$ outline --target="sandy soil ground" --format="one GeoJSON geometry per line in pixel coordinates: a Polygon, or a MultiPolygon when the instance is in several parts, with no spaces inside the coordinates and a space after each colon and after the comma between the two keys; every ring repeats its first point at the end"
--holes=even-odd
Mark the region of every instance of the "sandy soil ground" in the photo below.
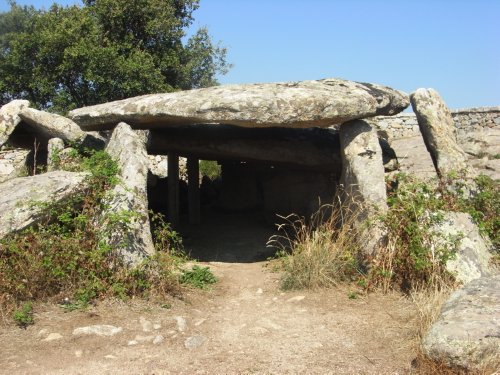
{"type": "Polygon", "coordinates": [[[279,275],[264,261],[270,250],[264,245],[273,231],[260,220],[245,215],[213,215],[206,224],[196,228],[183,228],[187,250],[217,275],[219,282],[210,290],[192,290],[187,292],[182,300],[171,300],[167,306],[136,300],[123,302],[103,301],[85,311],[66,312],[58,305],[35,305],[35,324],[24,330],[12,325],[0,326],[0,373],[5,374],[376,374],[405,374],[411,372],[411,363],[415,355],[415,309],[411,302],[399,295],[372,294],[351,299],[353,290],[346,286],[328,290],[283,292],[279,287],[279,275]],[[109,336],[78,333],[80,327],[109,325],[109,336]]]}
{"type": "Polygon", "coordinates": [[[23,330],[13,326],[2,327],[0,333],[0,373],[17,374],[245,374],[285,374],[289,373],[334,374],[402,374],[410,372],[414,351],[413,309],[410,302],[400,296],[375,294],[349,299],[349,289],[341,288],[331,290],[283,293],[278,287],[278,276],[260,263],[210,263],[210,267],[220,279],[220,283],[211,291],[194,291],[188,294],[184,301],[177,300],[168,308],[139,301],[119,302],[105,301],[86,311],[64,312],[59,306],[45,305],[36,307],[36,324],[23,330]],[[112,336],[74,334],[74,329],[93,325],[110,325],[123,329],[112,336]]]}

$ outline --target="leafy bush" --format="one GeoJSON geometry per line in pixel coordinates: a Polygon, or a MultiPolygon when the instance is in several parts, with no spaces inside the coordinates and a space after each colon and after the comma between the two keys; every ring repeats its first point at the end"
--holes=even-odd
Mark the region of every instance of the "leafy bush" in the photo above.
{"type": "Polygon", "coordinates": [[[26,328],[29,324],[30,325],[34,324],[33,314],[32,303],[28,302],[24,303],[20,309],[14,312],[13,316],[14,320],[18,326],[22,328],[26,328]]]}
{"type": "Polygon", "coordinates": [[[46,220],[27,230],[8,236],[0,241],[0,301],[2,306],[11,309],[21,301],[30,301],[55,297],[68,297],[72,306],[84,306],[93,300],[102,296],[116,296],[122,298],[134,295],[143,295],[177,293],[178,280],[173,271],[176,267],[182,250],[182,244],[164,221],[157,220],[155,239],[159,252],[153,257],[134,269],[127,268],[114,250],[102,240],[102,232],[112,230],[109,226],[126,224],[127,215],[118,215],[115,221],[108,218],[97,219],[105,192],[117,182],[118,165],[104,152],[100,151],[81,156],[80,169],[90,171],[90,189],[82,190],[67,201],[44,206],[48,214],[46,220]]]}
{"type": "Polygon", "coordinates": [[[183,270],[179,280],[183,284],[187,284],[197,288],[204,289],[218,281],[215,275],[210,271],[209,267],[201,267],[197,265],[193,265],[191,270],[183,270]]]}
{"type": "Polygon", "coordinates": [[[217,162],[217,161],[204,160],[200,160],[199,164],[200,172],[201,176],[206,176],[213,180],[217,179],[221,174],[221,167],[217,162]]]}

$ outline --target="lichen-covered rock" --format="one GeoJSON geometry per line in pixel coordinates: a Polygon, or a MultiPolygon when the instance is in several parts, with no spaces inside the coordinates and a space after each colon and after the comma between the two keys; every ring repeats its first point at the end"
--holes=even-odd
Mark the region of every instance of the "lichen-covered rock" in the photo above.
{"type": "Polygon", "coordinates": [[[467,157],[465,153],[457,143],[453,119],[449,110],[440,96],[434,89],[426,89],[420,88],[410,95],[411,104],[416,115],[419,126],[427,148],[431,156],[437,172],[440,176],[445,176],[452,172],[456,172],[466,170],[467,166],[467,157]]]}
{"type": "Polygon", "coordinates": [[[482,277],[471,282],[461,289],[455,291],[444,305],[437,320],[431,327],[423,342],[423,348],[426,355],[437,361],[444,361],[449,367],[470,371],[494,371],[500,369],[500,275],[482,277]]]}
{"type": "Polygon", "coordinates": [[[108,194],[106,201],[106,208],[102,215],[102,219],[122,217],[120,225],[112,227],[112,231],[105,230],[106,240],[120,254],[127,265],[133,267],[149,256],[153,255],[155,250],[152,239],[148,213],[147,180],[149,159],[146,151],[147,135],[133,131],[127,123],[119,123],[116,127],[105,150],[118,162],[120,170],[119,182],[108,194]]]}
{"type": "Polygon", "coordinates": [[[32,132],[41,135],[45,138],[60,138],[67,144],[73,144],[78,145],[83,144],[83,146],[96,149],[102,149],[105,145],[105,139],[95,132],[85,132],[73,121],[65,117],[55,114],[37,110],[32,108],[25,108],[19,113],[19,117],[30,126],[32,132]]]}
{"type": "Polygon", "coordinates": [[[375,255],[386,239],[386,233],[381,223],[373,222],[370,228],[364,230],[366,220],[374,219],[376,215],[387,211],[387,200],[382,152],[376,131],[365,121],[359,120],[342,124],[339,129],[342,163],[342,173],[340,181],[343,191],[344,203],[351,213],[356,215],[360,231],[362,244],[366,255],[375,255]]]}
{"type": "Polygon", "coordinates": [[[0,183],[1,183],[10,179],[22,176],[27,174],[27,161],[31,150],[17,149],[12,150],[0,151],[0,183]]]}
{"type": "Polygon", "coordinates": [[[432,230],[440,234],[438,237],[446,239],[459,238],[457,245],[456,254],[454,258],[447,261],[446,266],[447,270],[454,274],[458,281],[464,284],[481,277],[491,275],[494,271],[490,263],[492,255],[489,250],[488,242],[480,235],[478,227],[474,223],[469,214],[457,212],[445,212],[443,221],[432,230]]]}
{"type": "Polygon", "coordinates": [[[64,149],[64,141],[59,138],[51,138],[48,142],[47,168],[48,172],[59,169],[60,165],[60,160],[61,154],[64,149]]]}
{"type": "Polygon", "coordinates": [[[28,107],[30,103],[26,100],[14,100],[0,108],[0,147],[4,145],[7,141],[10,135],[21,121],[19,114],[23,109],[28,107]]]}
{"type": "Polygon", "coordinates": [[[22,177],[9,180],[0,184],[0,239],[12,232],[16,232],[24,229],[36,223],[45,216],[43,204],[47,203],[60,201],[66,199],[75,194],[88,188],[86,181],[87,173],[79,173],[71,172],[55,171],[43,174],[27,177],[22,177]]]}
{"type": "Polygon", "coordinates": [[[410,104],[407,94],[381,85],[362,83],[338,79],[324,79],[315,81],[235,85],[220,86],[163,94],[148,95],[77,109],[70,112],[69,116],[85,130],[103,130],[110,129],[120,121],[125,121],[135,128],[154,129],[175,125],[208,123],[229,124],[246,127],[326,127],[355,119],[378,115],[393,115],[403,110],[410,104]]]}

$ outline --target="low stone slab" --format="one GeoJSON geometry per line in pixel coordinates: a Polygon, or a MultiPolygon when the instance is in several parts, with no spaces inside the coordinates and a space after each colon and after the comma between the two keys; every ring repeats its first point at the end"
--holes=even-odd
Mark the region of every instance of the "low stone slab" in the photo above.
{"type": "Polygon", "coordinates": [[[146,136],[134,131],[125,123],[119,123],[116,127],[107,146],[106,150],[118,163],[120,169],[119,182],[108,194],[106,201],[107,208],[102,214],[103,219],[110,216],[130,215],[126,225],[115,228],[112,232],[107,234],[106,241],[118,251],[127,265],[136,266],[147,257],[153,255],[155,250],[151,234],[148,211],[147,180],[149,160],[146,151],[146,136]]]}
{"type": "Polygon", "coordinates": [[[16,232],[24,229],[34,224],[44,217],[44,213],[42,208],[39,203],[46,203],[64,200],[74,194],[86,188],[85,181],[88,174],[72,172],[55,171],[39,175],[17,178],[9,180],[0,184],[0,239],[12,232],[16,232]]]}
{"type": "Polygon", "coordinates": [[[154,129],[176,125],[207,123],[230,124],[245,127],[286,127],[293,128],[326,127],[352,120],[378,115],[393,115],[405,109],[409,104],[408,94],[380,85],[333,79],[310,81],[219,86],[171,93],[148,95],[77,109],[70,112],[69,116],[85,130],[107,130],[113,128],[119,121],[125,121],[135,128],[154,129]]]}
{"type": "Polygon", "coordinates": [[[55,114],[37,110],[32,108],[25,108],[19,113],[19,117],[30,126],[32,133],[39,134],[44,138],[60,138],[67,144],[73,144],[78,145],[82,144],[87,147],[101,149],[105,147],[105,139],[95,132],[90,133],[82,131],[80,128],[75,122],[65,117],[55,114]]]}
{"type": "Polygon", "coordinates": [[[0,151],[0,183],[4,182],[10,179],[22,176],[23,174],[26,175],[27,169],[27,160],[31,150],[18,149],[14,149],[16,150],[0,151]]]}
{"type": "Polygon", "coordinates": [[[446,263],[447,270],[454,274],[457,280],[465,285],[475,279],[493,274],[494,270],[490,262],[492,255],[489,250],[491,244],[480,235],[479,230],[469,214],[457,212],[445,212],[443,221],[433,229],[442,235],[438,237],[444,238],[459,236],[460,238],[457,245],[456,255],[446,263]]]}
{"type": "Polygon", "coordinates": [[[475,280],[453,293],[442,309],[438,320],[432,325],[430,330],[423,342],[423,348],[426,355],[435,360],[445,362],[448,366],[464,370],[491,373],[500,368],[500,274],[495,276],[483,277],[475,280]]]}
{"type": "Polygon", "coordinates": [[[0,147],[4,145],[8,141],[9,137],[14,130],[21,121],[19,114],[23,109],[28,107],[30,103],[26,100],[14,100],[0,108],[0,147]]]}

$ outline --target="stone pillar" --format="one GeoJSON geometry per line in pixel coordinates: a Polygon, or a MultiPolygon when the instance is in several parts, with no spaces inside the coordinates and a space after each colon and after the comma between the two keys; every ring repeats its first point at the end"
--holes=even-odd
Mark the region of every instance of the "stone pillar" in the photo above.
{"type": "Polygon", "coordinates": [[[178,154],[169,151],[168,156],[168,219],[173,228],[179,227],[180,218],[179,209],[179,158],[178,154]]]}
{"type": "Polygon", "coordinates": [[[420,88],[411,94],[410,98],[412,107],[416,115],[419,127],[423,137],[426,147],[430,154],[439,177],[444,177],[452,172],[456,172],[465,171],[467,167],[467,157],[465,153],[458,144],[456,139],[454,122],[449,110],[440,96],[434,89],[426,89],[420,88]]]}
{"type": "Polygon", "coordinates": [[[381,223],[377,222],[376,216],[387,211],[387,199],[382,152],[376,132],[366,121],[356,120],[342,124],[339,129],[342,163],[341,187],[342,187],[344,209],[354,216],[354,226],[358,229],[359,240],[365,254],[369,257],[375,256],[379,249],[386,243],[386,232],[381,223]],[[366,225],[369,220],[370,226],[366,225]]]}
{"type": "Polygon", "coordinates": [[[189,218],[189,224],[200,224],[201,220],[200,213],[200,197],[199,174],[199,159],[192,157],[188,157],[187,162],[188,184],[188,196],[189,218]]]}
{"type": "Polygon", "coordinates": [[[63,140],[59,138],[51,138],[48,142],[47,168],[47,172],[58,170],[61,164],[61,154],[64,149],[65,145],[63,140]]]}

